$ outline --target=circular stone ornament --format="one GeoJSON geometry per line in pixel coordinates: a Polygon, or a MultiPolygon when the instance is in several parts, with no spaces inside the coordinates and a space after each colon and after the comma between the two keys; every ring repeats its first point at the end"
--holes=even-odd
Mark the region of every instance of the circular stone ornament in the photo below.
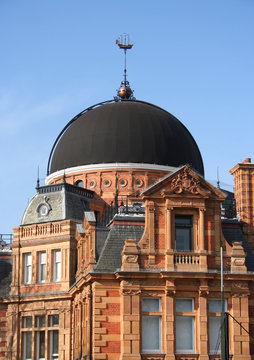
{"type": "Polygon", "coordinates": [[[50,210],[49,206],[45,203],[41,204],[40,204],[38,208],[38,212],[39,216],[43,217],[47,216],[50,210]]]}

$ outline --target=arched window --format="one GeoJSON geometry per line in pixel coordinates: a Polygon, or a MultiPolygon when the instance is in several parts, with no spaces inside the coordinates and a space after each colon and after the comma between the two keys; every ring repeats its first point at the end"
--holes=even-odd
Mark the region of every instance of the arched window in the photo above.
{"type": "Polygon", "coordinates": [[[75,185],[79,187],[84,188],[84,184],[82,180],[77,180],[79,181],[76,181],[75,185]]]}

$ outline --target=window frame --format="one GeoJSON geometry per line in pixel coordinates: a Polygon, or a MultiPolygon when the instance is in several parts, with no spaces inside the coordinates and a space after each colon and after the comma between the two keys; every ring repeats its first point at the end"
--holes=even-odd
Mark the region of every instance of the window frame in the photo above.
{"type": "Polygon", "coordinates": [[[175,353],[178,354],[194,354],[196,350],[196,331],[195,327],[196,319],[195,302],[195,298],[176,298],[175,301],[175,353]],[[187,318],[185,317],[192,318],[192,344],[192,348],[188,349],[185,349],[177,348],[177,318],[187,318]],[[177,311],[177,300],[191,300],[192,302],[192,311],[177,311]]]}
{"type": "MultiPolygon", "coordinates": [[[[220,342],[217,351],[215,347],[215,349],[211,349],[210,336],[211,329],[210,326],[211,322],[210,321],[211,318],[215,318],[220,320],[221,322],[221,307],[222,309],[221,303],[221,299],[217,298],[209,298],[207,303],[208,311],[208,351],[210,355],[219,354],[221,354],[221,344],[220,342]],[[218,311],[214,312],[210,311],[210,304],[212,301],[216,301],[220,303],[219,305],[220,311],[216,312],[218,311]]],[[[227,310],[228,305],[227,303],[227,299],[224,299],[224,312],[228,311],[227,310]]],[[[220,325],[221,327],[221,324],[220,325]]]]}
{"type": "Polygon", "coordinates": [[[46,251],[40,251],[38,254],[38,263],[39,267],[38,272],[38,282],[40,283],[44,283],[46,282],[46,278],[47,262],[47,255],[46,251]],[[45,265],[45,279],[42,279],[41,276],[43,272],[42,271],[42,265],[45,265]],[[42,254],[45,254],[45,263],[42,263],[42,254]]]}
{"type": "Polygon", "coordinates": [[[60,320],[60,313],[55,313],[50,311],[49,313],[43,314],[36,312],[31,315],[27,316],[25,313],[21,315],[20,321],[21,331],[20,343],[22,351],[22,360],[32,360],[34,357],[38,360],[44,360],[48,358],[53,359],[59,359],[59,344],[60,328],[59,324],[60,320]],[[44,332],[44,357],[39,357],[40,345],[40,336],[41,332],[44,332]],[[53,353],[53,335],[57,332],[58,349],[58,353],[53,353]],[[30,335],[31,347],[29,350],[31,351],[31,357],[27,357],[26,352],[26,348],[28,337],[30,335]]]}
{"type": "Polygon", "coordinates": [[[162,301],[161,297],[142,297],[141,300],[141,312],[142,326],[141,349],[142,353],[147,354],[161,354],[162,352],[162,305],[162,301]],[[158,330],[159,328],[158,338],[159,348],[157,349],[149,349],[143,348],[143,325],[144,317],[154,317],[158,318],[158,330]],[[143,300],[159,300],[159,310],[157,311],[144,311],[143,308],[143,300]]]}
{"type": "Polygon", "coordinates": [[[174,248],[175,252],[193,252],[194,250],[194,214],[186,213],[176,213],[174,217],[174,230],[175,244],[174,248]],[[188,242],[189,244],[188,249],[178,249],[177,246],[177,230],[182,230],[185,229],[189,230],[188,242]],[[177,219],[181,219],[180,218],[184,219],[185,217],[186,221],[188,218],[190,221],[190,223],[185,223],[180,224],[179,222],[177,225],[177,219]]]}
{"type": "Polygon", "coordinates": [[[23,254],[24,256],[24,284],[26,285],[31,284],[32,280],[32,253],[30,252],[28,252],[23,254]],[[30,264],[28,263],[28,259],[30,256],[30,264]],[[28,278],[29,275],[29,280],[28,278]]]}
{"type": "Polygon", "coordinates": [[[25,330],[27,331],[22,331],[22,342],[23,346],[22,357],[23,360],[32,360],[32,330],[25,330]],[[31,350],[30,348],[31,353],[31,357],[27,357],[26,346],[27,342],[27,338],[29,334],[31,337],[31,350]]]}
{"type": "Polygon", "coordinates": [[[59,329],[54,329],[56,328],[49,330],[49,334],[50,348],[50,358],[53,359],[58,359],[59,355],[59,329]],[[53,345],[54,339],[54,333],[57,333],[58,345],[58,351],[57,353],[53,353],[54,343],[53,345]]]}
{"type": "Polygon", "coordinates": [[[61,249],[55,249],[57,250],[53,250],[53,282],[60,282],[61,280],[62,262],[62,254],[61,249]],[[57,255],[59,252],[60,254],[60,261],[56,261],[57,255]],[[58,264],[60,264],[59,269],[57,269],[58,264]]]}

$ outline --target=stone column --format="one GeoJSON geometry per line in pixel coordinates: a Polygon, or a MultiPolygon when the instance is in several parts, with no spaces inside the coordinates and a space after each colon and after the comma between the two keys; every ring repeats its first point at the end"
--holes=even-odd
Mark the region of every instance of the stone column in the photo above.
{"type": "Polygon", "coordinates": [[[199,236],[200,240],[199,247],[201,252],[205,250],[205,227],[204,214],[206,210],[205,208],[201,208],[200,210],[199,208],[199,236]]]}
{"type": "Polygon", "coordinates": [[[149,201],[148,204],[148,212],[149,234],[149,264],[155,264],[155,210],[154,203],[153,201],[149,201]]]}
{"type": "Polygon", "coordinates": [[[164,313],[165,319],[164,318],[165,326],[165,349],[166,355],[165,360],[175,360],[175,354],[174,356],[175,348],[175,336],[174,323],[175,319],[174,312],[175,314],[174,307],[174,299],[176,291],[175,284],[174,286],[174,281],[171,281],[167,280],[165,292],[165,315],[164,313]]]}
{"type": "MultiPolygon", "coordinates": [[[[250,339],[249,335],[243,328],[249,331],[249,304],[248,297],[249,293],[244,291],[237,291],[233,294],[232,301],[232,314],[235,319],[240,323],[241,323],[242,327],[234,320],[229,318],[230,323],[231,321],[232,337],[231,335],[232,342],[230,352],[233,353],[233,360],[251,360],[252,358],[250,354],[250,339]]],[[[239,283],[241,282],[235,282],[234,287],[241,287],[244,286],[239,283]]]]}
{"type": "Polygon", "coordinates": [[[140,349],[140,336],[141,332],[140,325],[140,290],[138,285],[132,285],[122,280],[121,287],[121,353],[120,360],[141,360],[140,349]]]}
{"type": "Polygon", "coordinates": [[[165,244],[166,242],[166,270],[174,270],[174,254],[173,243],[172,224],[172,212],[173,208],[169,206],[168,202],[166,205],[166,219],[165,223],[166,225],[166,229],[165,233],[166,239],[165,244]]]}
{"type": "Polygon", "coordinates": [[[197,329],[199,336],[198,342],[199,344],[199,349],[196,351],[200,353],[200,355],[199,359],[202,360],[209,360],[208,349],[208,324],[207,303],[207,297],[209,294],[209,290],[208,286],[207,281],[201,280],[201,283],[199,289],[199,316],[197,329]]]}
{"type": "Polygon", "coordinates": [[[200,208],[199,213],[199,245],[200,259],[199,270],[205,272],[207,271],[207,258],[205,246],[205,218],[204,214],[206,210],[205,208],[200,208]]]}

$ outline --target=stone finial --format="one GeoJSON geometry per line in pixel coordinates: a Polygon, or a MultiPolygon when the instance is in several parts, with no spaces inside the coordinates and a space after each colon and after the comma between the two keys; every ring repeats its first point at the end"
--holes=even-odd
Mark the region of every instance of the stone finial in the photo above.
{"type": "Polygon", "coordinates": [[[247,271],[246,264],[245,266],[245,261],[246,255],[244,250],[242,246],[242,242],[235,242],[232,244],[231,261],[231,273],[246,273],[247,271]]]}
{"type": "Polygon", "coordinates": [[[139,251],[135,240],[133,239],[129,239],[125,241],[125,242],[122,253],[122,265],[121,270],[126,271],[135,271],[139,270],[138,257],[138,255],[139,251]]]}

